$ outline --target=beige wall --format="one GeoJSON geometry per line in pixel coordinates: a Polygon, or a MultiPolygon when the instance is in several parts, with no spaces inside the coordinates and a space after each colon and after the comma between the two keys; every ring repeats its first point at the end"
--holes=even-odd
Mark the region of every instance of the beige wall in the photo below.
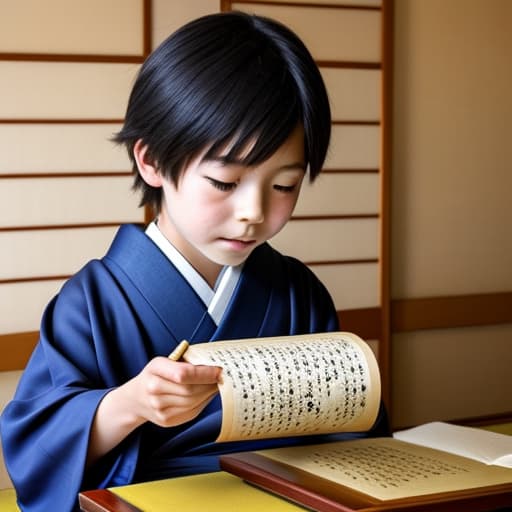
{"type": "MultiPolygon", "coordinates": [[[[512,3],[508,0],[395,0],[395,68],[392,195],[392,298],[398,299],[512,291],[512,137],[512,34],[512,3]]],[[[406,425],[430,420],[468,417],[512,411],[512,397],[508,376],[512,363],[512,325],[402,333],[393,337],[393,400],[395,425],[406,425]]]]}

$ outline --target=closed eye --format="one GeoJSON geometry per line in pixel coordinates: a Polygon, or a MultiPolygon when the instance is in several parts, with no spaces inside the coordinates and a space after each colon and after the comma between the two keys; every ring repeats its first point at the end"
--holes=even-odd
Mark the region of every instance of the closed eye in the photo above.
{"type": "Polygon", "coordinates": [[[237,184],[233,182],[226,182],[220,181],[210,177],[206,177],[206,178],[210,183],[213,186],[219,190],[224,191],[229,191],[233,190],[236,186],[237,184]]]}
{"type": "Polygon", "coordinates": [[[294,191],[296,187],[296,185],[287,186],[281,185],[276,185],[278,184],[274,185],[274,189],[281,192],[286,193],[290,193],[294,191]]]}

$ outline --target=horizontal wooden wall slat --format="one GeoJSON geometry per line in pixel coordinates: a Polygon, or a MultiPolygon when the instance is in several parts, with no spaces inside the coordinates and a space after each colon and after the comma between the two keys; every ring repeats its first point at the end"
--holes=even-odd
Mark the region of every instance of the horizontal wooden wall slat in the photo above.
{"type": "Polygon", "coordinates": [[[439,329],[512,323],[512,292],[495,293],[411,299],[391,300],[391,332],[401,332],[428,329],[439,329]]]}
{"type": "Polygon", "coordinates": [[[124,119],[120,118],[110,119],[104,118],[62,118],[58,119],[54,118],[20,118],[16,119],[12,118],[0,118],[0,124],[122,124],[124,119]]]}
{"type": "MultiPolygon", "coordinates": [[[[311,267],[319,266],[340,265],[354,265],[374,263],[379,263],[379,258],[372,259],[367,259],[338,260],[318,261],[305,261],[304,264],[311,267]]],[[[12,278],[0,279],[0,284],[7,284],[38,281],[61,280],[68,279],[72,275],[50,275],[46,276],[36,276],[12,278]]]]}
{"type": "Polygon", "coordinates": [[[69,275],[52,275],[50,276],[34,276],[23,278],[12,278],[0,279],[0,285],[5,284],[25,283],[30,282],[45,281],[66,280],[71,276],[69,275]]]}
{"type": "Polygon", "coordinates": [[[133,172],[115,171],[107,171],[103,172],[92,171],[88,172],[60,172],[50,173],[46,172],[26,173],[22,174],[18,173],[8,174],[0,174],[0,179],[12,179],[55,178],[88,178],[93,177],[97,178],[102,177],[110,177],[131,176],[133,172]]]}
{"type": "Polygon", "coordinates": [[[379,262],[378,258],[369,258],[367,259],[363,259],[341,260],[336,260],[314,261],[310,261],[304,262],[307,266],[311,266],[334,265],[347,265],[360,264],[377,263],[379,262]]]}
{"type": "MultiPolygon", "coordinates": [[[[0,353],[3,355],[0,358],[0,371],[7,371],[23,369],[28,361],[38,339],[38,331],[26,332],[0,335],[0,353]]],[[[364,339],[378,339],[380,335],[380,308],[366,308],[362,309],[339,311],[338,314],[342,330],[356,333],[364,339]]]]}
{"type": "MultiPolygon", "coordinates": [[[[100,227],[108,227],[122,224],[121,222],[115,221],[109,222],[86,223],[74,224],[37,225],[17,226],[0,226],[0,231],[17,231],[21,230],[26,231],[46,229],[62,229],[100,227]]],[[[300,221],[321,220],[347,220],[370,219],[375,219],[379,218],[379,214],[356,214],[352,215],[340,215],[300,216],[292,217],[292,220],[300,221]]],[[[140,221],[133,221],[134,224],[140,225],[140,221]]]]}
{"type": "Polygon", "coordinates": [[[322,174],[351,174],[376,174],[380,173],[380,168],[359,168],[361,169],[355,168],[351,169],[347,168],[341,168],[339,169],[331,168],[329,169],[323,169],[322,174]]]}
{"type": "MultiPolygon", "coordinates": [[[[418,299],[392,300],[392,332],[399,332],[415,330],[466,327],[507,323],[512,323],[512,292],[450,297],[437,297],[418,299]]],[[[380,322],[377,307],[364,309],[339,311],[339,316],[344,329],[354,331],[367,338],[376,338],[376,329],[380,329],[380,322]]],[[[17,347],[22,349],[27,346],[27,339],[33,340],[37,337],[37,333],[20,333],[0,336],[0,344],[2,356],[0,360],[0,365],[11,356],[6,354],[17,347]]]]}
{"type": "Polygon", "coordinates": [[[230,0],[227,1],[221,0],[222,10],[227,10],[223,7],[228,6],[230,7],[232,3],[244,4],[267,5],[274,5],[296,7],[323,8],[348,9],[353,10],[381,10],[381,6],[377,5],[364,5],[347,3],[321,2],[305,2],[283,1],[267,0],[269,1],[261,0],[238,0],[234,1],[230,0]]]}
{"type": "Polygon", "coordinates": [[[380,62],[349,61],[342,61],[320,60],[316,60],[316,62],[319,67],[326,68],[354,69],[380,70],[382,66],[380,62]]]}
{"type": "Polygon", "coordinates": [[[12,334],[0,335],[0,351],[1,355],[0,360],[0,371],[10,371],[23,369],[26,365],[37,341],[39,332],[25,332],[12,334]]]}
{"type": "Polygon", "coordinates": [[[339,119],[341,120],[332,120],[332,124],[335,125],[362,125],[377,126],[381,125],[379,120],[343,120],[339,119]]]}
{"type": "MultiPolygon", "coordinates": [[[[44,230],[49,230],[72,229],[88,228],[103,227],[117,227],[121,224],[119,221],[114,221],[110,222],[106,222],[88,223],[78,224],[40,225],[24,226],[4,227],[0,227],[0,231],[21,231],[44,230]]],[[[140,221],[132,222],[137,225],[141,225],[140,221]]]]}
{"type": "Polygon", "coordinates": [[[382,334],[381,327],[381,309],[376,307],[374,308],[369,308],[338,311],[338,317],[341,331],[345,331],[352,332],[363,338],[368,340],[375,339],[380,339],[382,334]]]}
{"type": "Polygon", "coordinates": [[[295,221],[316,220],[335,220],[366,219],[375,219],[379,218],[380,214],[378,213],[369,213],[367,214],[344,214],[322,215],[294,215],[290,218],[295,221]]]}
{"type": "Polygon", "coordinates": [[[90,54],[60,54],[28,53],[0,53],[0,61],[19,61],[62,62],[95,63],[141,63],[144,61],[145,57],[141,55],[112,55],[90,54]]]}

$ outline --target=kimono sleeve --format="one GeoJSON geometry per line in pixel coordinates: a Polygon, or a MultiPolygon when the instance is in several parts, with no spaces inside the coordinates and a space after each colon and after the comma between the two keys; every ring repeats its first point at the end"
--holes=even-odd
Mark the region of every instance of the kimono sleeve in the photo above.
{"type": "Polygon", "coordinates": [[[106,274],[101,281],[97,273],[87,271],[69,281],[47,307],[43,316],[39,341],[23,374],[15,396],[3,412],[0,425],[6,466],[15,487],[19,504],[24,511],[39,512],[54,510],[78,510],[77,495],[82,488],[129,483],[133,475],[138,447],[137,434],[129,437],[87,473],[85,467],[90,431],[97,407],[103,397],[116,382],[116,372],[112,363],[98,360],[98,353],[106,354],[105,345],[109,343],[108,332],[113,332],[110,316],[120,316],[100,300],[107,284],[113,286],[106,274]]]}

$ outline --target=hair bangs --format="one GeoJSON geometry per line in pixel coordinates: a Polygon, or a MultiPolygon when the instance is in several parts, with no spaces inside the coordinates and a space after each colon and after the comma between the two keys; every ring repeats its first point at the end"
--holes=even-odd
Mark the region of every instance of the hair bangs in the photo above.
{"type": "MultiPolygon", "coordinates": [[[[227,78],[221,88],[225,93],[221,101],[217,101],[215,112],[206,118],[203,126],[214,135],[206,157],[222,157],[251,167],[268,159],[279,149],[302,119],[300,101],[289,73],[283,66],[276,67],[272,72],[260,73],[256,68],[250,72],[246,69],[227,78]]],[[[255,63],[248,62],[248,66],[261,64],[261,60],[255,63]]],[[[268,64],[262,64],[268,68],[268,64]]]]}

